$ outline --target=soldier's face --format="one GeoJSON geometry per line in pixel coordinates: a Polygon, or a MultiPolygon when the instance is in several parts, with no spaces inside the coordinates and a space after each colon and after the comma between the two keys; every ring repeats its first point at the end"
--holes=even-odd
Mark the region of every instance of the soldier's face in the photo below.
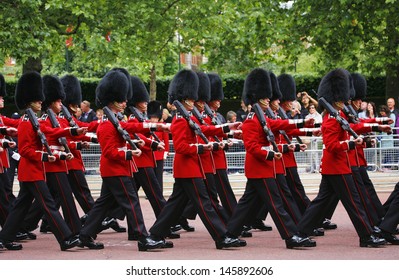
{"type": "Polygon", "coordinates": [[[279,108],[280,101],[277,99],[278,100],[274,100],[270,102],[270,108],[275,111],[276,110],[279,108]]]}
{"type": "Polygon", "coordinates": [[[263,110],[266,110],[269,106],[270,99],[268,98],[264,98],[266,99],[259,99],[258,104],[259,102],[259,104],[263,110]]]}
{"type": "Polygon", "coordinates": [[[190,111],[193,109],[194,105],[194,100],[192,99],[185,99],[183,103],[185,108],[190,111]]]}
{"type": "Polygon", "coordinates": [[[137,103],[136,107],[143,112],[146,112],[147,111],[147,107],[148,103],[146,102],[140,102],[138,103],[137,103]]]}
{"type": "Polygon", "coordinates": [[[62,104],[61,99],[59,99],[51,103],[50,108],[55,112],[53,113],[58,114],[61,110],[61,108],[62,104]]]}
{"type": "Polygon", "coordinates": [[[204,103],[206,102],[202,101],[197,101],[196,100],[195,105],[198,109],[199,111],[203,111],[204,109],[204,103]]]}

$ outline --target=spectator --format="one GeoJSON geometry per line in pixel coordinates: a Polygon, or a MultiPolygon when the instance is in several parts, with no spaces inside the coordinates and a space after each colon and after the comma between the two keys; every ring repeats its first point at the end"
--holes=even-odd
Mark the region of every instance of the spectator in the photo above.
{"type": "Polygon", "coordinates": [[[237,118],[237,114],[233,111],[228,111],[226,115],[227,122],[230,123],[236,122],[237,118]]]}
{"type": "Polygon", "coordinates": [[[176,109],[175,105],[168,102],[167,105],[167,109],[170,113],[171,117],[173,118],[176,113],[177,109],[176,109]]]}
{"type": "Polygon", "coordinates": [[[374,102],[368,102],[366,114],[366,118],[368,119],[375,118],[377,117],[376,106],[374,102]]]}
{"type": "Polygon", "coordinates": [[[387,107],[389,108],[390,112],[394,113],[395,115],[395,121],[396,119],[399,115],[399,109],[395,107],[395,99],[393,98],[388,98],[387,101],[387,107]]]}
{"type": "Polygon", "coordinates": [[[90,108],[90,102],[86,100],[84,100],[81,104],[82,116],[81,114],[80,121],[89,123],[90,122],[97,119],[96,113],[90,108]]]}
{"type": "Polygon", "coordinates": [[[312,104],[314,104],[316,108],[318,105],[318,101],[311,97],[308,93],[304,91],[297,94],[297,96],[300,100],[302,106],[301,109],[301,114],[302,118],[309,114],[309,106],[312,104]]]}
{"type": "Polygon", "coordinates": [[[315,120],[315,123],[321,123],[322,121],[322,117],[320,113],[318,113],[314,104],[310,104],[308,108],[309,110],[309,114],[305,116],[305,119],[312,118],[315,120]]]}
{"type": "Polygon", "coordinates": [[[247,117],[248,114],[251,110],[251,105],[246,106],[243,100],[241,100],[241,108],[236,111],[237,121],[243,122],[247,117]]]}
{"type": "Polygon", "coordinates": [[[82,112],[81,108],[77,107],[79,108],[76,108],[75,118],[76,117],[79,121],[82,114],[82,112]]]}
{"type": "Polygon", "coordinates": [[[365,101],[362,101],[359,113],[358,112],[358,117],[363,119],[366,118],[367,104],[369,104],[365,101]]]}
{"type": "Polygon", "coordinates": [[[96,115],[97,119],[101,120],[104,114],[103,109],[99,108],[101,109],[97,109],[96,111],[96,115]]]}
{"type": "Polygon", "coordinates": [[[295,100],[292,102],[292,106],[291,115],[289,117],[292,119],[298,119],[302,118],[301,113],[301,103],[300,105],[299,101],[295,100]]]}
{"type": "MultiPolygon", "coordinates": [[[[381,142],[380,146],[382,149],[382,155],[383,155],[382,159],[382,163],[385,164],[389,163],[393,163],[393,159],[391,155],[392,151],[389,149],[394,147],[394,143],[393,136],[392,134],[388,134],[384,132],[381,132],[381,138],[380,136],[381,142]]],[[[391,112],[387,105],[381,105],[379,108],[379,113],[381,117],[388,117],[392,119],[393,120],[395,120],[395,113],[391,112]]],[[[394,127],[394,123],[393,123],[389,126],[394,127]]],[[[390,166],[385,166],[386,168],[390,168],[390,166]]]]}
{"type": "Polygon", "coordinates": [[[171,114],[170,114],[168,109],[166,108],[164,108],[162,112],[162,118],[163,122],[167,123],[171,123],[173,118],[171,114]]]}

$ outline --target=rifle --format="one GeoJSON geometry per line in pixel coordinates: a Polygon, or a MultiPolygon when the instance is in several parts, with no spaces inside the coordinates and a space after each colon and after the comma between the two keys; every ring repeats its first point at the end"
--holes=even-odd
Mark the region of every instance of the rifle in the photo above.
{"type": "MultiPolygon", "coordinates": [[[[278,109],[278,113],[281,119],[285,120],[289,119],[285,111],[280,107],[278,109]]],[[[295,136],[296,139],[299,144],[303,144],[303,143],[302,139],[298,136],[295,136]]]]}
{"type": "MultiPolygon", "coordinates": [[[[276,118],[276,117],[274,113],[271,109],[272,108],[268,107],[265,112],[268,117],[269,118],[275,120],[276,118]]],[[[288,144],[291,144],[291,140],[284,130],[279,130],[279,132],[285,139],[288,144]]]]}
{"type": "Polygon", "coordinates": [[[176,100],[173,103],[178,111],[188,123],[190,127],[194,132],[197,135],[203,140],[206,145],[207,143],[208,145],[209,141],[206,136],[205,136],[201,130],[200,126],[190,118],[189,112],[188,112],[180,101],[176,100]]]}
{"type": "Polygon", "coordinates": [[[264,132],[265,132],[267,140],[271,143],[275,152],[279,152],[279,150],[275,141],[275,138],[273,133],[267,126],[266,119],[263,111],[258,103],[255,103],[252,107],[258,119],[259,120],[264,132]]]}
{"type": "MultiPolygon", "coordinates": [[[[202,125],[206,125],[205,121],[204,121],[202,116],[198,109],[195,106],[192,111],[193,114],[198,120],[202,125]]],[[[212,137],[214,138],[216,142],[220,143],[221,142],[219,138],[215,135],[212,137]]],[[[208,108],[210,109],[209,106],[208,108]]],[[[206,103],[205,105],[207,105],[206,103]]]]}
{"type": "Polygon", "coordinates": [[[74,120],[71,114],[66,106],[62,105],[61,108],[61,110],[63,114],[69,123],[69,124],[71,127],[75,127],[77,128],[79,127],[74,120]]]}
{"type": "Polygon", "coordinates": [[[132,140],[129,134],[126,130],[122,128],[119,122],[119,121],[113,112],[106,106],[103,109],[104,113],[108,119],[116,129],[121,136],[122,136],[125,141],[127,141],[133,150],[137,150],[138,149],[134,142],[132,140]]]}
{"type": "Polygon", "coordinates": [[[220,125],[222,124],[218,118],[214,115],[211,109],[208,104],[205,103],[204,106],[204,110],[207,115],[211,118],[212,124],[216,125],[220,125]]]}
{"type": "MultiPolygon", "coordinates": [[[[144,122],[146,120],[140,113],[136,107],[130,106],[129,105],[129,109],[139,121],[140,122],[144,122]]],[[[153,136],[156,141],[160,143],[161,142],[162,142],[156,134],[152,131],[150,131],[151,136],[153,136]]],[[[136,138],[139,136],[135,136],[136,138]]]]}
{"type": "Polygon", "coordinates": [[[359,123],[359,118],[357,117],[357,113],[356,113],[351,105],[344,105],[344,108],[342,110],[344,113],[348,118],[351,123],[359,123]]]}
{"type": "MultiPolygon", "coordinates": [[[[60,125],[57,119],[55,114],[52,109],[51,110],[50,108],[46,110],[46,112],[48,116],[53,127],[54,128],[60,128],[60,125]]],[[[71,153],[71,152],[68,146],[67,141],[65,137],[62,137],[58,138],[59,143],[62,145],[67,153],[71,153]]]]}
{"type": "Polygon", "coordinates": [[[358,138],[359,137],[357,133],[350,127],[350,125],[347,120],[343,118],[337,110],[329,103],[323,98],[325,97],[321,97],[320,99],[319,97],[319,102],[322,106],[324,108],[328,111],[328,113],[338,121],[342,128],[352,135],[354,138],[358,138]]]}
{"type": "Polygon", "coordinates": [[[36,115],[31,108],[27,108],[25,112],[27,115],[33,127],[34,131],[36,131],[37,134],[42,144],[45,148],[48,154],[48,155],[52,156],[53,155],[49,145],[47,141],[47,139],[43,132],[40,129],[40,125],[37,119],[36,115]]]}

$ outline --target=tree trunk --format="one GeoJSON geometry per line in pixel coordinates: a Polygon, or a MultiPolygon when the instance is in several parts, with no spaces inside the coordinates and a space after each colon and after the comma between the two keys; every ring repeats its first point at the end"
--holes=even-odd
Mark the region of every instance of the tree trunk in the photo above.
{"type": "Polygon", "coordinates": [[[153,64],[150,71],[150,101],[155,100],[156,100],[156,73],[155,64],[153,64]]]}
{"type": "Polygon", "coordinates": [[[41,58],[36,58],[30,57],[23,65],[23,73],[25,73],[29,71],[35,71],[40,73],[41,72],[43,67],[41,62],[41,58]]]}
{"type": "Polygon", "coordinates": [[[399,65],[390,65],[386,76],[386,91],[385,89],[386,95],[386,99],[390,98],[391,97],[395,99],[397,105],[399,101],[398,96],[399,98],[399,65]]]}

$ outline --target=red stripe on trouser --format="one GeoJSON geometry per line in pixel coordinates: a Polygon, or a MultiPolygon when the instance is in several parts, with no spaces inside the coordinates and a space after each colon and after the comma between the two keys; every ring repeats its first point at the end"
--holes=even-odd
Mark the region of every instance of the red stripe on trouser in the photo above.
{"type": "Polygon", "coordinates": [[[58,224],[55,220],[53,216],[49,210],[40,190],[40,186],[37,186],[36,182],[33,182],[37,190],[38,195],[39,194],[42,201],[43,210],[49,214],[47,215],[53,222],[53,223],[57,228],[62,238],[62,240],[65,240],[66,238],[63,234],[58,224]]]}
{"type": "Polygon", "coordinates": [[[206,188],[207,186],[210,201],[216,213],[219,217],[221,220],[223,224],[224,226],[225,224],[223,220],[220,212],[219,211],[217,203],[214,201],[211,195],[211,192],[210,187],[208,183],[208,180],[205,179],[204,181],[206,182],[206,188]]]}
{"type": "Polygon", "coordinates": [[[159,201],[155,193],[153,185],[151,183],[150,177],[148,175],[147,170],[148,169],[144,168],[144,171],[146,175],[147,181],[150,187],[151,193],[153,194],[153,198],[154,197],[159,209],[162,210],[162,206],[161,206],[159,201]]]}
{"type": "Polygon", "coordinates": [[[92,208],[88,202],[88,200],[82,187],[81,186],[81,185],[75,172],[72,172],[75,179],[76,184],[78,187],[82,197],[84,198],[84,200],[86,203],[87,208],[91,209],[92,208]]]}
{"type": "MultiPolygon", "coordinates": [[[[199,194],[198,189],[195,183],[195,180],[192,180],[193,186],[197,196],[200,208],[200,209],[203,213],[203,214],[208,222],[209,225],[211,226],[218,238],[220,238],[220,236],[214,227],[213,223],[211,223],[211,222],[206,214],[199,194]]],[[[223,222],[222,219],[221,221],[223,222]]]]}
{"type": "Polygon", "coordinates": [[[131,200],[127,190],[121,178],[119,178],[121,184],[123,188],[125,194],[129,202],[131,209],[132,213],[133,213],[136,224],[137,232],[138,230],[139,235],[142,235],[142,231],[141,233],[139,225],[137,218],[136,212],[135,211],[134,206],[131,200]]]}
{"type": "Polygon", "coordinates": [[[283,228],[286,233],[287,236],[290,236],[289,232],[285,226],[285,225],[282,220],[279,214],[279,213],[276,208],[274,201],[272,197],[269,189],[267,185],[266,179],[262,179],[264,183],[266,191],[272,204],[273,205],[271,205],[275,212],[279,220],[279,221],[283,228]]]}
{"type": "Polygon", "coordinates": [[[296,225],[298,222],[295,218],[295,214],[292,209],[286,198],[282,189],[277,179],[276,182],[280,191],[281,197],[285,202],[285,205],[287,205],[287,207],[291,214],[290,215],[296,225]]]}
{"type": "Polygon", "coordinates": [[[360,198],[364,207],[364,209],[369,220],[371,224],[374,224],[373,220],[367,208],[366,201],[365,203],[364,198],[361,192],[360,187],[356,179],[354,177],[354,182],[360,198]]]}
{"type": "Polygon", "coordinates": [[[300,192],[299,191],[295,181],[292,173],[290,169],[288,168],[285,170],[289,173],[292,183],[293,183],[295,192],[297,193],[304,205],[306,208],[308,205],[308,204],[303,198],[300,192]]]}
{"type": "Polygon", "coordinates": [[[233,211],[233,208],[230,203],[230,200],[228,198],[225,185],[223,179],[221,177],[219,172],[217,172],[218,178],[221,186],[223,190],[223,193],[225,197],[225,199],[227,202],[229,209],[230,213],[234,212],[233,211]]]}
{"type": "Polygon", "coordinates": [[[351,194],[350,190],[344,176],[342,175],[341,175],[344,182],[350,198],[350,200],[352,203],[359,217],[359,218],[369,233],[371,233],[368,227],[367,226],[367,225],[361,216],[356,205],[353,200],[353,198],[351,194]]]}
{"type": "Polygon", "coordinates": [[[59,189],[62,195],[63,201],[64,199],[64,204],[67,209],[68,215],[63,215],[65,216],[63,217],[68,216],[69,218],[71,227],[74,227],[70,229],[72,230],[71,231],[75,233],[77,232],[77,228],[76,230],[74,226],[75,225],[73,220],[72,217],[71,210],[68,203],[67,202],[64,191],[61,185],[59,178],[57,174],[55,174],[55,176],[57,180],[58,186],[59,184],[59,189]]]}

